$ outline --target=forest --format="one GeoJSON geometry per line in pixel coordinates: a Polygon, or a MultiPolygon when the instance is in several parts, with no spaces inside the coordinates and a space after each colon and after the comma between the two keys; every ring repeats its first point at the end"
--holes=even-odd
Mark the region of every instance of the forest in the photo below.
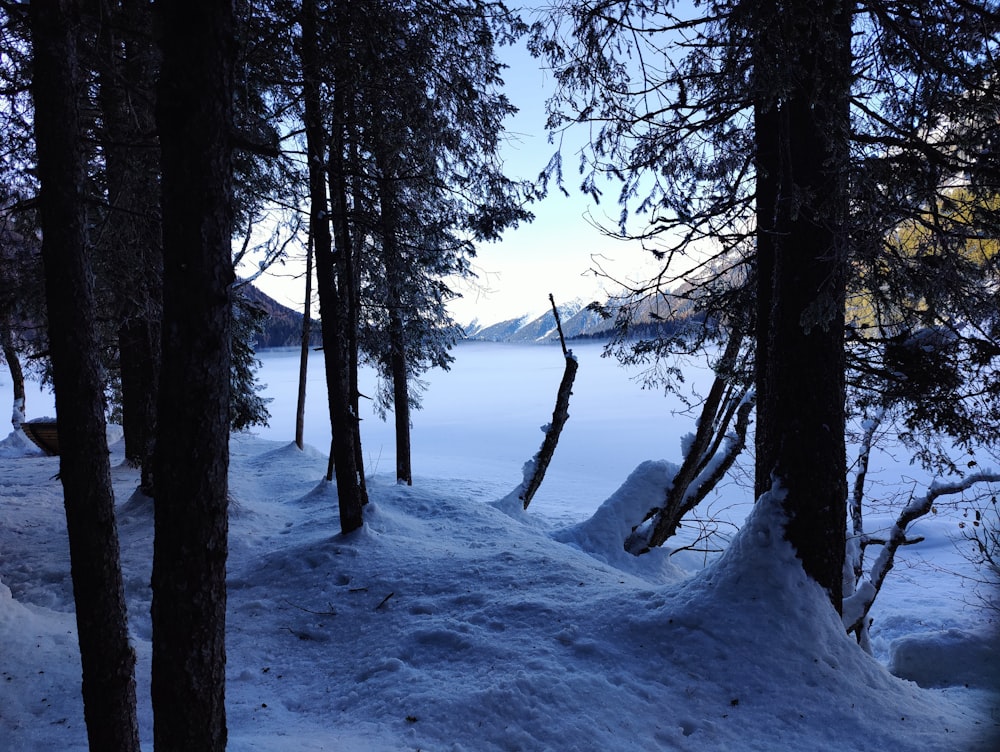
{"type": "MultiPolygon", "coordinates": [[[[523,10],[487,0],[31,0],[0,3],[0,336],[14,387],[13,430],[24,430],[24,370],[52,384],[59,437],[58,479],[62,489],[80,661],[81,693],[91,750],[140,749],[135,651],[126,604],[108,424],[121,424],[124,462],[137,472],[135,494],[151,501],[152,526],[149,681],[155,750],[221,750],[227,747],[227,563],[231,522],[231,454],[239,431],[265,420],[266,405],[254,380],[253,336],[261,315],[234,269],[247,257],[261,258],[260,273],[303,248],[302,401],[312,334],[313,279],[331,435],[325,473],[339,526],[333,547],[354,546],[379,516],[371,500],[359,423],[364,395],[358,381],[363,366],[379,373],[378,407],[392,415],[395,429],[395,482],[407,489],[412,483],[411,410],[420,406],[422,374],[450,366],[461,329],[448,312],[452,281],[470,275],[477,246],[532,220],[532,205],[552,190],[611,196],[621,220],[606,232],[638,239],[661,266],[653,278],[624,286],[618,298],[591,308],[615,326],[606,354],[639,369],[650,386],[676,392],[683,382],[683,358],[706,356],[714,371],[680,458],[643,509],[633,509],[619,549],[634,558],[657,556],[741,455],[750,454],[756,504],[747,529],[782,540],[768,566],[738,550],[729,561],[764,567],[795,562],[775,577],[821,598],[860,655],[869,652],[869,614],[911,527],[944,497],[970,493],[979,503],[973,534],[984,571],[996,575],[996,469],[1000,443],[1000,6],[991,0],[586,0],[523,10]],[[546,106],[554,145],[561,133],[586,131],[587,145],[578,154],[558,150],[538,176],[508,176],[501,156],[505,119],[514,113],[497,50],[525,43],[557,83],[546,106]],[[877,535],[866,526],[867,464],[873,446],[893,435],[910,459],[937,479],[891,509],[893,524],[877,535]],[[578,184],[570,186],[564,158],[577,161],[578,184]]],[[[524,511],[544,472],[565,423],[577,361],[563,344],[566,372],[542,447],[514,495],[524,511]]]]}

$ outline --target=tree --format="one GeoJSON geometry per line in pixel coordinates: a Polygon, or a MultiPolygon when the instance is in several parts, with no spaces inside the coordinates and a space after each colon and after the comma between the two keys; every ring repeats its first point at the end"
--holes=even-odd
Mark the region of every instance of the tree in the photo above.
{"type": "Polygon", "coordinates": [[[504,175],[499,153],[504,119],[515,110],[501,90],[501,69],[494,47],[510,41],[524,28],[519,19],[497,3],[463,0],[442,5],[422,2],[373,3],[354,16],[362,25],[353,36],[365,36],[369,42],[349,47],[354,66],[367,74],[352,84],[354,119],[348,133],[356,145],[351,147],[363,162],[351,174],[355,235],[367,243],[360,263],[360,349],[378,370],[385,386],[380,389],[376,405],[383,413],[390,405],[395,413],[397,481],[412,483],[410,452],[410,408],[419,406],[419,376],[430,367],[448,367],[450,350],[460,333],[445,306],[454,295],[444,279],[468,274],[475,241],[498,239],[505,229],[532,218],[524,206],[531,193],[527,186],[504,175]]]}
{"type": "MultiPolygon", "coordinates": [[[[923,495],[909,493],[907,502],[900,507],[893,523],[881,537],[869,534],[864,525],[864,509],[866,498],[866,483],[870,454],[877,441],[892,430],[893,416],[885,409],[880,409],[862,422],[862,436],[860,440],[857,467],[850,500],[851,531],[847,539],[843,611],[842,618],[847,632],[855,634],[859,643],[866,651],[871,652],[869,632],[872,621],[869,615],[887,576],[893,567],[896,555],[900,547],[919,543],[921,539],[909,539],[910,527],[914,522],[932,512],[945,496],[961,495],[977,486],[1000,482],[1000,472],[976,468],[954,481],[933,480],[923,495]],[[880,546],[880,552],[869,562],[865,556],[871,546],[880,546]]],[[[982,515],[977,509],[973,521],[971,540],[977,543],[984,561],[989,562],[989,527],[981,527],[982,515]]]]}
{"type": "Polygon", "coordinates": [[[267,404],[272,399],[259,396],[264,386],[257,383],[255,375],[260,366],[260,361],[256,358],[253,345],[255,337],[262,332],[267,315],[266,310],[253,302],[246,294],[247,282],[234,284],[233,295],[230,374],[230,430],[235,431],[244,431],[255,425],[267,426],[269,416],[267,404]]]}
{"type": "Polygon", "coordinates": [[[733,328],[722,356],[714,366],[716,374],[708,394],[702,404],[696,432],[687,438],[682,464],[672,479],[662,506],[651,509],[625,542],[626,550],[638,555],[662,545],[675,534],[683,518],[699,504],[726,474],[744,448],[752,410],[755,403],[755,392],[739,374],[744,334],[740,328],[733,328]]]}
{"type": "Polygon", "coordinates": [[[349,496],[341,518],[360,522],[360,512],[343,515],[365,500],[359,421],[358,365],[364,359],[375,365],[387,386],[379,389],[377,408],[394,407],[397,430],[397,478],[410,483],[409,410],[418,403],[414,383],[429,365],[446,366],[458,331],[444,308],[452,294],[443,280],[449,274],[468,274],[474,239],[497,238],[502,229],[530,216],[523,207],[524,186],[504,178],[497,153],[503,118],[513,110],[498,90],[500,66],[492,53],[496,37],[506,38],[515,22],[503,6],[475,1],[440,4],[419,2],[359,3],[327,7],[307,2],[302,11],[303,114],[311,192],[311,241],[315,254],[333,432],[332,468],[337,474],[339,494],[349,496]]]}
{"type": "Polygon", "coordinates": [[[232,3],[187,1],[162,4],[157,7],[162,55],[156,114],[160,137],[164,264],[162,366],[157,416],[155,533],[152,581],[154,742],[158,750],[223,750],[226,744],[225,685],[225,639],[231,331],[233,270],[231,259],[234,15],[232,3]]]}
{"type": "MultiPolygon", "coordinates": [[[[327,144],[338,144],[324,125],[321,98],[322,70],[320,48],[319,8],[314,0],[303,0],[300,23],[302,30],[300,59],[303,85],[303,106],[309,176],[310,232],[316,262],[328,396],[332,434],[331,457],[336,475],[342,533],[351,532],[362,524],[364,502],[357,460],[360,437],[351,388],[350,366],[351,360],[348,333],[349,305],[347,280],[335,261],[330,225],[331,203],[328,197],[326,175],[328,160],[341,158],[334,155],[332,145],[328,155],[327,144]]],[[[349,238],[342,238],[338,248],[342,257],[348,253],[349,238]]]]}
{"type": "Polygon", "coordinates": [[[748,22],[753,70],[751,77],[755,123],[756,213],[756,374],[757,404],[755,489],[758,495],[775,488],[784,491],[783,505],[788,519],[785,532],[810,576],[826,589],[835,608],[841,610],[847,489],[846,485],[844,313],[848,257],[848,204],[851,62],[851,7],[841,0],[783,7],[770,0],[749,4],[748,22]]]}
{"type": "Polygon", "coordinates": [[[78,5],[68,0],[39,0],[30,6],[34,62],[32,88],[40,190],[39,203],[49,322],[49,334],[60,443],[60,477],[64,490],[74,595],[83,674],[83,698],[90,748],[105,750],[139,750],[134,671],[135,655],[129,643],[103,408],[103,385],[95,323],[95,301],[86,249],[86,228],[83,197],[84,175],[78,112],[81,79],[77,58],[78,5]]]}
{"type": "Polygon", "coordinates": [[[26,414],[25,376],[20,351],[29,349],[30,343],[24,333],[24,321],[32,309],[38,312],[38,298],[44,298],[44,294],[35,289],[38,269],[40,262],[35,244],[27,241],[13,226],[13,218],[8,215],[1,220],[0,229],[0,352],[9,369],[13,388],[12,425],[15,431],[19,430],[26,414]]]}
{"type": "Polygon", "coordinates": [[[0,9],[0,46],[4,50],[5,64],[0,67],[0,88],[3,104],[0,108],[0,250],[0,333],[3,356],[10,370],[14,391],[12,422],[20,423],[25,417],[23,379],[26,371],[44,375],[48,371],[44,275],[38,239],[37,215],[35,201],[38,191],[34,142],[33,105],[30,86],[31,72],[31,37],[26,8],[0,9]]]}
{"type": "MultiPolygon", "coordinates": [[[[621,318],[662,301],[669,285],[698,312],[703,328],[662,339],[637,341],[632,358],[692,352],[736,327],[755,333],[756,347],[747,349],[757,369],[758,492],[768,485],[792,417],[772,423],[806,381],[779,383],[802,363],[779,355],[815,344],[803,361],[826,362],[849,377],[824,388],[832,414],[849,386],[852,407],[872,402],[893,373],[913,426],[946,428],[945,413],[963,417],[950,427],[952,436],[988,437],[992,390],[968,388],[983,381],[959,379],[967,388],[951,390],[947,408],[934,412],[934,390],[912,389],[916,382],[890,364],[894,341],[917,343],[921,320],[953,330],[952,346],[932,350],[939,364],[980,363],[968,375],[996,372],[995,275],[992,264],[963,265],[954,252],[961,238],[981,236],[997,223],[983,196],[996,186],[995,152],[997,97],[993,65],[998,17],[993,3],[869,3],[842,11],[827,2],[807,11],[754,2],[715,2],[701,5],[701,14],[684,16],[674,3],[578,3],[535,27],[534,49],[552,62],[561,85],[552,103],[550,126],[558,129],[577,121],[595,123],[592,140],[581,158],[582,189],[599,197],[601,174],[621,180],[619,233],[641,237],[666,267],[647,284],[634,287],[621,318]],[[826,334],[841,327],[837,313],[848,285],[853,311],[863,298],[883,314],[903,310],[864,330],[854,320],[843,332],[843,369],[833,361],[833,344],[826,334]],[[934,268],[892,249],[893,229],[914,218],[938,239],[934,268]],[[934,206],[958,183],[977,194],[980,210],[949,229],[934,206]],[[673,262],[696,253],[701,256],[693,272],[674,272],[673,262]],[[827,104],[797,98],[802,90],[820,92],[827,104]],[[808,252],[785,257],[793,237],[808,252]],[[649,216],[637,235],[628,226],[636,217],[649,216]],[[838,19],[832,26],[816,20],[825,14],[838,19]],[[825,153],[829,161],[820,165],[811,157],[825,153]],[[796,47],[814,36],[811,50],[796,47]]],[[[829,544],[822,579],[834,593],[834,544],[829,544]]],[[[840,512],[827,518],[826,535],[838,539],[840,512]]],[[[562,177],[558,154],[545,177],[562,177]]],[[[818,415],[810,417],[840,434],[838,424],[818,415]]],[[[847,487],[844,479],[835,484],[838,499],[847,487]]]]}
{"type": "Polygon", "coordinates": [[[160,364],[160,332],[162,269],[161,229],[159,223],[159,154],[156,138],[154,80],[158,65],[152,40],[151,6],[142,0],[90,0],[89,21],[93,28],[93,57],[98,87],[97,102],[101,116],[96,135],[101,145],[99,173],[103,175],[105,209],[95,243],[104,255],[105,270],[101,276],[109,290],[111,317],[115,321],[126,462],[143,470],[139,488],[147,495],[154,495],[152,471],[158,379],[160,364]]]}

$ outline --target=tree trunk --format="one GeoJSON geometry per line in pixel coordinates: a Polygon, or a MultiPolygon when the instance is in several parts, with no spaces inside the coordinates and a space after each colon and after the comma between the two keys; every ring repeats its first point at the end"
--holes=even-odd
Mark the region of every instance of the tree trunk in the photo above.
{"type": "MultiPolygon", "coordinates": [[[[329,167],[329,178],[331,182],[334,210],[332,214],[338,234],[338,273],[344,281],[347,301],[345,330],[348,350],[348,376],[352,407],[355,457],[360,497],[363,505],[368,503],[367,486],[360,429],[360,403],[361,395],[359,383],[360,358],[361,266],[358,256],[360,245],[355,242],[355,234],[352,229],[351,210],[347,202],[347,169],[343,160],[331,161],[329,167]]],[[[343,123],[357,123],[357,117],[348,107],[349,98],[339,93],[344,88],[345,72],[337,70],[341,85],[335,88],[335,106],[343,123]]],[[[356,124],[351,130],[345,127],[335,129],[331,156],[346,153],[345,135],[349,130],[357,131],[356,124]]],[[[349,164],[361,165],[357,136],[351,140],[349,164]]],[[[363,200],[360,181],[354,180],[354,208],[362,206],[363,200]]],[[[338,16],[339,28],[346,28],[343,16],[338,16]]],[[[342,13],[343,9],[337,5],[337,11],[342,13]]]]}
{"type": "Polygon", "coordinates": [[[394,187],[394,178],[390,173],[390,160],[381,152],[375,155],[380,172],[379,192],[381,248],[386,284],[386,302],[388,322],[388,370],[392,381],[396,460],[396,479],[398,484],[412,485],[412,475],[410,429],[410,404],[405,327],[402,293],[405,282],[397,233],[399,229],[397,197],[394,187]]]}
{"type": "Polygon", "coordinates": [[[397,305],[396,310],[390,310],[389,332],[390,338],[390,368],[393,385],[393,399],[396,457],[396,475],[398,484],[412,485],[412,471],[409,392],[404,324],[397,305]]]}
{"type": "Polygon", "coordinates": [[[132,467],[141,467],[140,490],[149,497],[155,496],[153,473],[153,455],[155,444],[157,394],[159,382],[160,354],[161,342],[158,301],[155,321],[143,316],[123,321],[118,334],[122,390],[122,413],[126,460],[132,467]]]}
{"type": "Polygon", "coordinates": [[[75,33],[80,9],[69,0],[36,0],[31,4],[34,74],[32,85],[43,241],[42,252],[46,280],[50,349],[60,445],[60,478],[63,486],[83,680],[82,689],[89,744],[92,750],[139,750],[134,671],[135,655],[129,643],[103,408],[103,379],[97,343],[92,276],[86,252],[82,191],[84,180],[81,132],[77,115],[80,84],[75,33]]]}
{"type": "Polygon", "coordinates": [[[841,610],[846,514],[844,307],[847,251],[847,164],[849,155],[850,11],[844,0],[782,6],[780,13],[770,0],[761,0],[754,60],[758,81],[755,105],[758,125],[768,124],[770,131],[758,131],[757,171],[760,209],[773,209],[773,218],[762,215],[758,235],[766,253],[759,264],[758,333],[758,460],[756,485],[759,491],[775,484],[785,490],[786,537],[795,548],[806,572],[826,589],[835,608],[841,610]],[[781,60],[782,71],[768,67],[781,60]]]}
{"type": "Polygon", "coordinates": [[[157,486],[152,586],[154,742],[157,752],[224,750],[227,738],[225,704],[225,640],[230,381],[233,271],[231,257],[232,103],[235,27],[231,2],[180,1],[157,4],[162,60],[156,113],[162,153],[162,214],[164,262],[162,357],[154,470],[157,486]]]}
{"type": "Polygon", "coordinates": [[[13,400],[11,420],[14,432],[18,430],[25,419],[26,396],[24,375],[19,356],[15,347],[10,328],[4,324],[0,332],[0,341],[4,357],[11,375],[13,391],[13,400]]]}
{"type": "Polygon", "coordinates": [[[331,458],[336,476],[342,534],[361,527],[363,520],[363,501],[356,458],[357,417],[352,408],[349,347],[347,333],[347,304],[334,257],[326,187],[326,145],[329,139],[322,120],[319,73],[321,68],[318,46],[318,11],[315,0],[304,0],[302,8],[302,56],[304,101],[310,192],[310,218],[317,272],[317,288],[319,295],[327,386],[332,434],[331,458]]]}
{"type": "Polygon", "coordinates": [[[625,541],[625,549],[634,554],[640,554],[662,545],[674,535],[684,516],[698,505],[721,480],[743,450],[755,400],[752,390],[734,383],[732,376],[741,353],[745,332],[735,328],[730,335],[715,378],[703,405],[697,424],[697,430],[679,469],[666,492],[664,506],[650,511],[643,522],[625,541]],[[733,432],[729,429],[735,420],[733,432]]]}
{"type": "Polygon", "coordinates": [[[308,363],[312,321],[311,317],[312,295],[313,251],[313,240],[311,232],[307,246],[305,299],[303,315],[299,376],[296,415],[295,442],[298,448],[302,449],[304,445],[304,429],[306,394],[308,371],[308,363]]]}
{"type": "Polygon", "coordinates": [[[99,93],[103,127],[101,131],[109,208],[104,230],[108,266],[115,270],[112,280],[117,318],[125,455],[128,464],[142,468],[141,491],[153,496],[152,467],[160,354],[160,319],[162,274],[159,217],[159,156],[155,138],[154,79],[157,65],[150,40],[152,21],[148,3],[128,0],[120,8],[109,0],[91,0],[97,25],[97,50],[99,93]],[[129,29],[130,37],[120,37],[120,29],[129,29]]]}

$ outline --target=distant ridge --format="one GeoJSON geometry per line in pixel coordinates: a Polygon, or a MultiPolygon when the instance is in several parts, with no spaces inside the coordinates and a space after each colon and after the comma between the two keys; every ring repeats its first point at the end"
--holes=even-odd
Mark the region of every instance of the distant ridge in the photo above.
{"type": "MultiPolygon", "coordinates": [[[[238,292],[255,307],[263,310],[266,315],[263,323],[264,329],[256,336],[254,348],[258,350],[273,348],[296,347],[301,345],[303,314],[281,304],[251,284],[243,284],[238,287],[238,292]]],[[[321,332],[319,319],[313,319],[310,340],[310,345],[317,346],[321,344],[321,332]]]]}
{"type": "MultiPolygon", "coordinates": [[[[475,321],[465,328],[467,339],[478,341],[525,343],[543,343],[558,340],[555,318],[551,309],[539,315],[529,314],[484,326],[475,321]]],[[[596,313],[587,309],[580,300],[558,307],[564,334],[567,338],[598,336],[602,333],[610,335],[613,322],[602,318],[596,313]]]]}
{"type": "MultiPolygon", "coordinates": [[[[476,341],[522,343],[545,343],[559,340],[554,316],[551,309],[541,314],[528,314],[484,326],[477,320],[465,327],[466,339],[476,341]]],[[[609,340],[616,334],[616,316],[620,307],[618,303],[610,301],[603,304],[605,316],[592,309],[595,304],[586,304],[578,300],[558,308],[564,336],[569,340],[587,339],[609,340]]],[[[632,314],[631,334],[645,337],[675,331],[689,316],[690,304],[670,296],[662,297],[643,302],[632,314]]]]}

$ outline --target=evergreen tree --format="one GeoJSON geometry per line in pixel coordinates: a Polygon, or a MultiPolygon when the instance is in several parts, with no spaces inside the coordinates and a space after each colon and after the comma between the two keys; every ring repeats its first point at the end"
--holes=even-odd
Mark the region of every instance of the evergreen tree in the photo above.
{"type": "MultiPolygon", "coordinates": [[[[847,286],[854,311],[862,299],[883,313],[897,309],[929,311],[919,285],[949,288],[947,307],[967,353],[978,353],[985,373],[996,371],[995,332],[988,324],[996,273],[990,264],[964,265],[965,274],[940,278],[893,250],[889,241],[901,220],[925,215],[957,181],[980,194],[979,205],[996,181],[996,95],[994,61],[998,18],[995,3],[872,3],[850,8],[851,19],[813,31],[813,18],[823,14],[841,17],[826,3],[807,11],[759,2],[711,2],[692,11],[677,4],[639,1],[613,4],[575,3],[536,27],[534,47],[554,64],[561,87],[553,102],[552,127],[563,127],[574,121],[598,123],[584,162],[583,190],[600,195],[602,174],[621,180],[621,233],[635,220],[649,217],[640,234],[668,267],[647,286],[637,286],[630,296],[632,311],[686,279],[669,265],[683,255],[697,253],[702,259],[681,290],[708,326],[666,340],[640,341],[630,358],[696,350],[734,326],[758,332],[752,354],[758,376],[758,491],[767,485],[782,439],[764,418],[784,395],[768,394],[774,381],[763,376],[785,366],[773,361],[774,311],[788,301],[775,284],[788,270],[778,259],[786,234],[766,231],[810,216],[817,221],[798,247],[815,249],[822,231],[840,235],[839,247],[815,269],[802,269],[797,283],[814,297],[787,311],[788,335],[814,335],[833,325],[847,286]],[[822,92],[834,70],[844,77],[844,61],[826,61],[809,68],[822,48],[844,35],[848,23],[853,31],[844,86],[850,97],[849,150],[839,146],[839,168],[811,163],[842,130],[844,106],[835,118],[833,93],[813,102],[832,118],[811,151],[794,146],[809,129],[808,116],[794,124],[794,136],[782,119],[794,116],[800,91],[822,92]],[[814,168],[849,186],[849,204],[829,194],[830,186],[795,174],[814,168]],[[835,260],[821,289],[807,276],[835,260]],[[813,34],[811,50],[796,47],[813,34]]],[[[894,373],[884,365],[892,337],[912,335],[912,327],[862,328],[853,323],[843,331],[851,404],[877,398],[894,373]]],[[[950,413],[959,404],[985,420],[996,399],[962,389],[950,391],[950,413]]],[[[958,234],[989,237],[996,212],[981,211],[958,234]]],[[[935,402],[900,384],[912,417],[935,402]]],[[[947,249],[941,221],[924,223],[947,249]]],[[[968,421],[960,429],[968,436],[989,436],[968,421]]],[[[559,158],[550,165],[549,177],[561,177],[559,158]]]]}

